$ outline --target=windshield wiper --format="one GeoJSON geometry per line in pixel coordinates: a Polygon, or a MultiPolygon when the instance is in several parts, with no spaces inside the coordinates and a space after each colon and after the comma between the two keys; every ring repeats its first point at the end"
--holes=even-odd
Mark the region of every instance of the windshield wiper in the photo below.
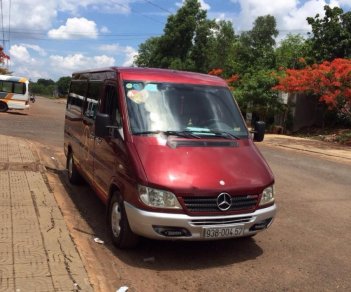
{"type": "Polygon", "coordinates": [[[202,138],[195,134],[190,131],[163,131],[157,130],[155,131],[145,131],[133,133],[135,135],[145,135],[162,134],[167,136],[171,136],[171,135],[180,137],[189,138],[194,138],[198,139],[202,138]]]}
{"type": "Polygon", "coordinates": [[[208,136],[211,137],[222,137],[228,139],[233,139],[240,140],[240,138],[239,137],[235,135],[230,133],[231,132],[221,131],[213,131],[207,130],[209,131],[193,131],[197,134],[199,134],[198,136],[199,138],[208,136]]]}
{"type": "Polygon", "coordinates": [[[235,135],[230,133],[231,132],[222,131],[220,132],[209,132],[215,134],[216,136],[220,136],[226,138],[240,140],[240,138],[239,137],[235,135]]]}
{"type": "Polygon", "coordinates": [[[240,140],[240,138],[228,132],[224,131],[192,131],[188,130],[180,131],[176,131],[172,130],[166,131],[156,130],[158,131],[145,131],[133,133],[135,135],[149,135],[162,134],[168,136],[176,136],[186,138],[193,138],[200,139],[207,136],[214,137],[222,137],[228,139],[233,139],[240,140]]]}

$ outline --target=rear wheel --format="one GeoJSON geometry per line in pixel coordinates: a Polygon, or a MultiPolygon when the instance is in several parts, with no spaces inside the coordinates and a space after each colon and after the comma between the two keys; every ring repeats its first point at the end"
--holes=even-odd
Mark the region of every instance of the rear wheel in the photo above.
{"type": "Polygon", "coordinates": [[[8,109],[8,107],[6,103],[2,102],[0,102],[0,112],[6,112],[8,109]]]}
{"type": "Polygon", "coordinates": [[[81,177],[74,162],[73,153],[70,151],[67,157],[67,162],[68,178],[71,184],[77,184],[81,182],[81,177]]]}
{"type": "Polygon", "coordinates": [[[110,202],[109,208],[108,221],[108,229],[112,240],[115,246],[119,248],[132,248],[136,246],[138,242],[139,238],[136,234],[134,234],[130,228],[124,206],[124,202],[121,196],[115,191],[110,202]]]}

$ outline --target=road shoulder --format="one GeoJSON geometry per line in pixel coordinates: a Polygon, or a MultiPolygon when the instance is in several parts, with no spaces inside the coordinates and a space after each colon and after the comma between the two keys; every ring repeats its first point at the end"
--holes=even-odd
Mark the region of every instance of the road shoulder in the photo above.
{"type": "Polygon", "coordinates": [[[351,147],[337,144],[329,142],[325,142],[306,138],[294,137],[290,136],[282,135],[267,134],[262,145],[272,147],[277,147],[282,148],[288,150],[301,151],[309,154],[316,155],[329,159],[351,163],[351,147]]]}

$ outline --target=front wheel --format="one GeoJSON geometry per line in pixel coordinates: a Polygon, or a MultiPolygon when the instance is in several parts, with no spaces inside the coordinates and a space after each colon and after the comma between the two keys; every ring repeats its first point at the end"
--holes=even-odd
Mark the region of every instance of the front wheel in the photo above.
{"type": "Polygon", "coordinates": [[[8,109],[8,107],[6,103],[2,102],[0,102],[0,112],[6,112],[8,109]]]}
{"type": "Polygon", "coordinates": [[[72,151],[70,151],[67,157],[67,162],[68,178],[71,184],[79,184],[81,181],[81,177],[74,162],[73,154],[72,151]]]}
{"type": "Polygon", "coordinates": [[[119,248],[123,249],[136,247],[139,237],[135,234],[134,234],[130,228],[124,206],[123,198],[116,192],[112,196],[109,206],[108,223],[108,228],[110,236],[114,245],[119,248]]]}

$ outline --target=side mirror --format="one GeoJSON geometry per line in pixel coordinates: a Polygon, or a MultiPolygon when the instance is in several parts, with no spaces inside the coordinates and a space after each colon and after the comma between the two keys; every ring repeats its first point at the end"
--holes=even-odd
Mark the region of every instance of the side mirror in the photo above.
{"type": "Polygon", "coordinates": [[[262,142],[264,140],[265,130],[265,122],[261,121],[257,121],[255,124],[254,131],[254,135],[253,140],[256,142],[262,142]]]}
{"type": "Polygon", "coordinates": [[[99,112],[96,114],[95,125],[95,136],[98,137],[104,137],[109,136],[109,128],[108,128],[110,125],[110,117],[108,114],[100,113],[99,112]]]}

